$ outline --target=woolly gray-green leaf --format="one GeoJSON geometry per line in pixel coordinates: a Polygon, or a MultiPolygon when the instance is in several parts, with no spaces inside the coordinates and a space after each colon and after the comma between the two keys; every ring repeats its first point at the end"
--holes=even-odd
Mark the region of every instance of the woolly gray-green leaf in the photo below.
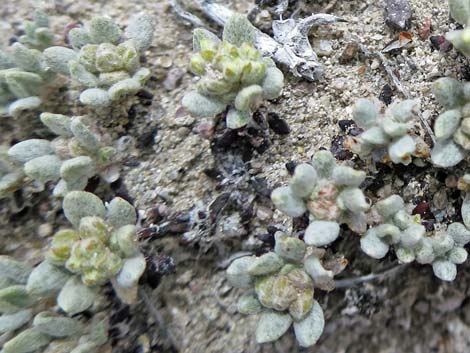
{"type": "Polygon", "coordinates": [[[258,323],[256,330],[256,339],[257,343],[263,343],[270,342],[274,341],[278,339],[288,330],[292,323],[292,319],[290,315],[277,312],[273,311],[262,313],[258,323]]]}
{"type": "Polygon", "coordinates": [[[115,197],[107,206],[107,210],[106,219],[109,225],[114,228],[118,228],[127,225],[134,225],[137,221],[135,208],[130,203],[119,197],[115,197]]]}
{"type": "Polygon", "coordinates": [[[397,164],[400,163],[406,165],[410,164],[412,160],[411,155],[415,152],[416,148],[416,144],[413,138],[408,135],[406,135],[390,144],[388,150],[389,155],[392,162],[397,164]]]}
{"type": "Polygon", "coordinates": [[[42,123],[47,126],[49,130],[50,130],[55,134],[65,137],[69,137],[73,136],[70,125],[71,125],[71,119],[67,116],[60,114],[56,114],[44,112],[40,116],[42,123]]]}
{"type": "Polygon", "coordinates": [[[449,110],[440,115],[435,122],[434,127],[434,131],[436,139],[440,142],[442,142],[452,137],[457,128],[459,127],[462,116],[461,111],[456,109],[454,110],[449,110]]]}
{"type": "Polygon", "coordinates": [[[93,108],[103,108],[107,107],[111,104],[111,100],[109,95],[107,91],[102,89],[96,88],[90,88],[80,93],[80,102],[93,108]]]}
{"type": "Polygon", "coordinates": [[[452,141],[448,141],[444,143],[437,142],[434,146],[431,152],[431,159],[433,164],[438,167],[447,168],[452,167],[456,165],[465,158],[465,154],[461,148],[456,144],[452,141]]]}
{"type": "Polygon", "coordinates": [[[294,173],[289,183],[289,187],[295,197],[300,198],[305,198],[311,194],[316,184],[318,178],[317,173],[315,169],[311,164],[303,163],[296,166],[294,173]]]}
{"type": "Polygon", "coordinates": [[[102,218],[105,218],[106,212],[105,206],[104,206],[102,201],[98,197],[91,193],[83,191],[70,191],[65,197],[63,201],[63,207],[64,213],[67,219],[76,227],[78,227],[81,218],[89,216],[94,216],[102,218]]]}
{"type": "Polygon", "coordinates": [[[353,213],[358,213],[363,212],[368,210],[370,206],[365,197],[364,193],[359,188],[355,187],[347,187],[340,193],[338,197],[337,202],[341,202],[345,208],[353,213]]]}
{"type": "Polygon", "coordinates": [[[294,322],[294,330],[296,338],[298,342],[301,347],[309,347],[313,345],[317,342],[321,335],[324,329],[324,316],[323,311],[321,307],[318,302],[314,300],[312,309],[305,319],[299,322],[294,322]]]}
{"type": "MultiPolygon", "coordinates": [[[[447,229],[447,234],[449,234],[452,238],[457,246],[463,246],[470,242],[470,232],[462,223],[456,222],[451,224],[450,224],[447,229]]],[[[465,213],[467,214],[470,210],[469,208],[468,210],[468,201],[469,203],[468,199],[465,203],[466,203],[466,208],[465,213]]],[[[468,220],[466,221],[470,220],[469,216],[466,215],[465,218],[468,220]]]]}
{"type": "Polygon", "coordinates": [[[8,332],[14,331],[21,327],[30,321],[32,317],[32,311],[28,309],[26,310],[22,310],[18,312],[11,314],[5,314],[0,317],[0,335],[8,332]]]}
{"type": "Polygon", "coordinates": [[[449,0],[449,4],[450,12],[451,16],[459,23],[463,25],[467,25],[470,17],[470,2],[467,0],[449,0]]]}
{"type": "Polygon", "coordinates": [[[48,47],[43,53],[45,65],[54,72],[63,74],[68,76],[70,74],[69,67],[69,61],[73,60],[77,57],[77,53],[71,49],[59,46],[48,47]]]}
{"type": "Polygon", "coordinates": [[[248,269],[254,262],[256,258],[250,256],[246,256],[237,259],[232,262],[228,268],[226,272],[227,278],[231,285],[237,288],[250,288],[253,283],[253,278],[248,273],[248,269]]]}
{"type": "Polygon", "coordinates": [[[18,99],[11,104],[9,105],[8,109],[9,115],[13,117],[17,117],[22,113],[26,111],[31,111],[36,109],[39,108],[42,103],[41,99],[39,97],[34,96],[18,99]]]}
{"type": "Polygon", "coordinates": [[[308,245],[312,245],[318,247],[325,246],[331,243],[336,240],[339,235],[340,229],[339,224],[335,222],[327,221],[314,221],[310,223],[305,232],[304,240],[308,245]]]}
{"type": "Polygon", "coordinates": [[[235,108],[240,111],[246,112],[253,111],[257,109],[262,100],[263,94],[263,90],[261,86],[257,85],[251,85],[241,89],[238,93],[235,99],[234,104],[235,108]]]}
{"type": "Polygon", "coordinates": [[[456,277],[457,273],[457,269],[455,264],[449,261],[445,260],[436,260],[432,265],[434,274],[440,279],[444,281],[453,281],[456,277]]]}
{"type": "Polygon", "coordinates": [[[252,117],[250,112],[243,112],[233,108],[228,111],[228,112],[226,116],[226,124],[229,129],[237,129],[241,128],[245,126],[251,121],[252,117]]]}
{"type": "Polygon", "coordinates": [[[385,218],[388,218],[392,216],[396,213],[401,210],[405,207],[404,201],[400,196],[396,195],[392,195],[390,196],[377,202],[374,207],[380,215],[381,215],[385,218]]]}
{"type": "Polygon", "coordinates": [[[3,276],[8,278],[18,283],[26,283],[30,274],[32,270],[29,266],[26,265],[22,262],[16,260],[9,256],[4,255],[0,255],[0,272],[3,276]]]}
{"type": "Polygon", "coordinates": [[[122,287],[126,288],[130,288],[136,286],[146,267],[146,261],[143,255],[139,254],[137,256],[130,258],[124,259],[122,267],[116,278],[117,283],[122,287]]]}
{"type": "Polygon", "coordinates": [[[72,29],[68,32],[68,36],[69,42],[72,47],[76,49],[79,49],[86,45],[91,43],[91,39],[89,34],[87,30],[81,27],[77,27],[72,29]]]}
{"type": "Polygon", "coordinates": [[[29,293],[34,296],[52,296],[59,292],[70,276],[65,270],[52,264],[47,261],[44,261],[32,270],[27,282],[26,288],[29,293]]]}
{"type": "Polygon", "coordinates": [[[277,188],[273,191],[271,195],[271,199],[277,209],[291,217],[300,217],[307,209],[302,199],[295,197],[289,187],[285,186],[277,188]]]}
{"type": "Polygon", "coordinates": [[[468,255],[468,253],[464,248],[458,247],[453,247],[455,248],[451,249],[447,255],[448,256],[448,260],[455,264],[460,264],[464,263],[467,259],[468,255]]]}
{"type": "Polygon", "coordinates": [[[386,255],[389,250],[389,245],[381,239],[377,237],[377,236],[373,228],[369,229],[365,235],[361,237],[360,243],[361,245],[361,249],[369,256],[376,259],[381,259],[386,255]]]}
{"type": "Polygon", "coordinates": [[[359,99],[355,104],[353,108],[353,118],[357,125],[362,128],[369,128],[375,125],[379,112],[379,108],[373,101],[366,99],[359,99]]]}
{"type": "Polygon", "coordinates": [[[275,236],[275,244],[274,251],[280,256],[284,259],[288,261],[301,262],[305,256],[306,250],[306,244],[301,240],[297,238],[289,236],[286,236],[282,233],[277,233],[275,236]]]}
{"type": "Polygon", "coordinates": [[[203,28],[195,28],[193,32],[193,51],[198,53],[201,49],[201,41],[202,41],[206,40],[211,41],[216,44],[219,44],[221,41],[215,34],[203,28]]]}
{"type": "Polygon", "coordinates": [[[126,96],[131,96],[136,94],[141,88],[140,82],[133,78],[122,80],[112,85],[108,90],[108,94],[111,100],[115,101],[120,99],[126,96]]]}
{"type": "Polygon", "coordinates": [[[70,315],[74,315],[78,313],[82,312],[86,310],[92,306],[96,298],[96,292],[91,288],[83,284],[82,280],[77,276],[73,276],[67,281],[57,297],[57,302],[60,308],[70,315]]]}
{"type": "Polygon", "coordinates": [[[117,44],[121,37],[122,32],[112,19],[106,16],[99,16],[92,19],[89,25],[89,30],[90,36],[93,42],[97,44],[104,43],[108,43],[117,44]]]}
{"type": "Polygon", "coordinates": [[[254,44],[256,37],[256,29],[244,15],[238,14],[233,14],[226,22],[224,25],[223,36],[223,40],[228,42],[236,46],[240,47],[243,43],[247,43],[254,44]]]}
{"type": "Polygon", "coordinates": [[[243,314],[248,315],[256,314],[262,311],[262,307],[255,294],[256,293],[250,292],[248,292],[243,295],[242,295],[238,301],[237,305],[237,309],[239,313],[243,314]]]}
{"type": "Polygon", "coordinates": [[[282,72],[278,68],[274,67],[268,67],[266,71],[266,76],[262,83],[263,95],[264,99],[270,100],[278,98],[280,95],[284,86],[284,76],[282,72]]]}
{"type": "Polygon", "coordinates": [[[336,160],[330,151],[325,150],[321,150],[316,152],[312,158],[312,163],[320,179],[321,178],[325,178],[327,179],[331,177],[333,170],[336,165],[336,160]]]}
{"type": "Polygon", "coordinates": [[[461,209],[461,213],[463,220],[463,222],[467,228],[468,230],[470,227],[470,192],[467,192],[463,201],[461,209]]]}
{"type": "MultiPolygon", "coordinates": [[[[80,156],[64,161],[60,168],[60,176],[66,181],[68,190],[74,190],[77,184],[76,182],[93,176],[95,170],[95,166],[93,161],[90,157],[86,156],[80,156]]],[[[78,183],[79,186],[83,185],[82,183],[78,183]]]]}
{"type": "Polygon", "coordinates": [[[13,160],[23,163],[25,163],[31,160],[45,155],[54,154],[54,150],[48,140],[38,139],[30,139],[18,143],[11,147],[8,151],[8,156],[13,160]]]}
{"type": "Polygon", "coordinates": [[[13,306],[20,308],[25,308],[31,305],[32,301],[27,291],[26,286],[22,285],[14,285],[0,290],[0,301],[9,303],[13,306]]]}
{"type": "Polygon", "coordinates": [[[134,15],[130,18],[129,23],[125,31],[127,37],[133,39],[135,44],[138,51],[142,52],[148,49],[152,43],[155,26],[152,17],[144,13],[134,15]]]}
{"type": "Polygon", "coordinates": [[[30,353],[34,352],[47,345],[53,339],[49,336],[44,334],[33,328],[30,328],[20,333],[10,340],[4,344],[3,348],[2,353],[30,353]]]}
{"type": "Polygon", "coordinates": [[[432,86],[432,91],[438,102],[446,108],[450,108],[451,109],[465,103],[462,84],[458,80],[448,77],[444,77],[435,81],[432,86]]]}
{"type": "Polygon", "coordinates": [[[356,170],[350,167],[346,166],[336,166],[333,170],[332,175],[332,179],[336,185],[341,185],[354,186],[358,186],[364,181],[366,177],[366,173],[363,171],[356,170]]]}
{"type": "Polygon", "coordinates": [[[24,167],[24,171],[27,176],[34,180],[44,183],[48,181],[55,181],[60,178],[60,173],[62,162],[57,156],[53,155],[45,155],[31,160],[25,163],[24,167]]]}
{"type": "Polygon", "coordinates": [[[84,123],[82,119],[77,117],[71,121],[70,128],[74,136],[75,136],[82,147],[89,151],[97,151],[100,147],[100,140],[98,136],[92,132],[90,128],[84,123]]]}
{"type": "Polygon", "coordinates": [[[86,87],[92,88],[93,87],[97,87],[99,82],[98,77],[92,73],[86,70],[85,66],[81,64],[78,60],[71,60],[69,63],[69,68],[71,79],[75,80],[86,87]]]}
{"type": "Polygon", "coordinates": [[[255,259],[255,261],[248,267],[247,272],[250,275],[255,276],[267,274],[277,271],[284,265],[283,259],[277,254],[272,252],[268,252],[255,259]]]}
{"type": "Polygon", "coordinates": [[[49,336],[59,338],[64,337],[68,337],[74,335],[78,335],[82,332],[83,328],[80,322],[74,319],[65,317],[57,316],[50,312],[41,312],[35,316],[33,322],[33,326],[36,330],[49,336]]]}
{"type": "Polygon", "coordinates": [[[185,94],[182,100],[182,105],[193,115],[197,117],[213,117],[223,112],[226,108],[226,104],[211,98],[205,96],[195,91],[193,91],[185,94]]]}

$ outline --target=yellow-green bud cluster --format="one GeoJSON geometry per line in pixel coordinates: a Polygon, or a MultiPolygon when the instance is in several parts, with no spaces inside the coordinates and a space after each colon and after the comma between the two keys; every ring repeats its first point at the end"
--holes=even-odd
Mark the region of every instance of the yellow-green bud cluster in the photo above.
{"type": "Polygon", "coordinates": [[[67,75],[87,88],[80,94],[80,101],[84,104],[94,108],[104,108],[126,96],[133,95],[139,91],[150,76],[150,71],[146,68],[140,68],[140,55],[150,46],[153,36],[153,23],[149,16],[141,14],[131,18],[126,34],[127,40],[121,42],[122,32],[118,26],[108,17],[94,17],[87,28],[77,28],[70,30],[69,39],[74,50],[63,47],[51,47],[44,51],[45,65],[53,71],[67,75]]]}
{"type": "MultiPolygon", "coordinates": [[[[229,21],[224,30],[224,41],[220,40],[210,32],[200,29],[194,30],[194,53],[190,61],[190,68],[193,73],[201,77],[196,87],[197,91],[188,93],[183,99],[183,104],[190,113],[196,116],[214,116],[230,108],[227,114],[227,127],[236,129],[245,126],[250,122],[252,113],[259,107],[263,100],[276,98],[280,95],[283,85],[283,73],[277,69],[271,59],[262,57],[261,53],[255,48],[253,42],[240,40],[254,40],[249,37],[237,38],[240,36],[232,36],[227,32],[234,30],[229,21]]],[[[248,21],[247,26],[251,26],[248,21]]]]}
{"type": "Polygon", "coordinates": [[[278,340],[288,329],[293,324],[296,337],[300,345],[304,347],[312,346],[318,339],[323,331],[324,323],[323,311],[318,303],[314,299],[314,288],[331,289],[334,273],[324,268],[321,261],[314,253],[313,248],[307,246],[301,239],[286,236],[282,233],[277,233],[275,250],[258,257],[252,256],[244,257],[234,260],[227,270],[227,278],[234,287],[249,289],[240,299],[238,305],[238,312],[245,314],[262,314],[256,332],[256,337],[258,344],[278,340]]]}

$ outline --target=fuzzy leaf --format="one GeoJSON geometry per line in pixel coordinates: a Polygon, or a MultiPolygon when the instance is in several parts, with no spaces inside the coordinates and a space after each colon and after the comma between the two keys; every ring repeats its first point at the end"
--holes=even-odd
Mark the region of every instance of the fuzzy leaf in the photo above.
{"type": "Polygon", "coordinates": [[[307,210],[303,200],[294,196],[290,188],[286,186],[277,188],[273,191],[271,195],[271,199],[277,209],[291,217],[300,217],[307,210]]]}
{"type": "Polygon", "coordinates": [[[63,203],[63,207],[64,213],[67,219],[76,227],[78,227],[81,218],[89,216],[94,216],[102,218],[105,218],[106,212],[105,206],[104,206],[102,201],[98,197],[91,193],[82,191],[70,191],[65,197],[63,203]]]}
{"type": "Polygon", "coordinates": [[[335,222],[325,221],[314,221],[310,223],[305,232],[304,241],[305,239],[306,244],[311,245],[318,247],[325,246],[331,243],[336,240],[339,235],[340,229],[339,224],[335,222]]]}
{"type": "Polygon", "coordinates": [[[54,114],[45,112],[40,115],[40,118],[43,124],[47,126],[54,134],[65,137],[69,137],[73,136],[70,126],[71,124],[71,119],[67,116],[59,114],[54,114]]]}
{"type": "Polygon", "coordinates": [[[122,267],[120,271],[116,276],[116,280],[120,287],[129,288],[136,286],[140,278],[144,272],[146,267],[146,261],[143,255],[140,254],[132,258],[124,259],[122,267]]]}
{"type": "Polygon", "coordinates": [[[25,163],[31,160],[45,155],[54,154],[54,150],[48,140],[38,139],[30,139],[18,143],[11,147],[8,151],[8,156],[12,159],[21,163],[25,163]]]}
{"type": "Polygon", "coordinates": [[[152,17],[144,13],[140,13],[131,17],[128,25],[125,31],[127,37],[133,39],[137,50],[142,52],[148,49],[152,43],[155,26],[152,17]]]}
{"type": "Polygon", "coordinates": [[[84,91],[80,94],[80,102],[93,108],[103,108],[108,106],[111,104],[111,100],[109,96],[108,92],[102,89],[95,88],[91,88],[84,91]]]}
{"type": "Polygon", "coordinates": [[[67,281],[57,297],[57,302],[60,308],[70,315],[74,315],[78,313],[82,312],[86,310],[93,305],[97,295],[95,291],[89,287],[83,284],[83,283],[78,276],[73,276],[67,281]]]}
{"type": "Polygon", "coordinates": [[[241,128],[245,126],[250,122],[252,118],[251,116],[252,114],[248,112],[243,112],[236,109],[230,109],[227,114],[226,119],[226,124],[229,129],[237,129],[241,128]]]}
{"type": "Polygon", "coordinates": [[[44,334],[33,328],[30,328],[20,333],[16,336],[4,344],[3,348],[2,353],[30,353],[34,352],[47,345],[53,339],[49,336],[44,334]]]}
{"type": "Polygon", "coordinates": [[[34,180],[38,180],[39,182],[44,183],[48,181],[56,181],[60,176],[60,171],[62,162],[57,156],[53,155],[45,155],[31,160],[25,163],[24,167],[24,171],[27,176],[34,180]]]}
{"type": "Polygon", "coordinates": [[[54,46],[48,48],[43,52],[45,64],[49,68],[54,72],[63,74],[68,76],[70,74],[69,67],[69,61],[76,59],[77,54],[74,50],[67,48],[58,46],[54,46]]]}
{"type": "Polygon", "coordinates": [[[108,43],[117,44],[121,37],[122,32],[118,26],[114,23],[112,19],[106,16],[102,16],[98,17],[94,17],[91,21],[89,30],[90,36],[93,42],[97,44],[104,43],[108,43]]]}
{"type": "Polygon", "coordinates": [[[65,317],[57,316],[50,312],[41,312],[35,316],[33,323],[33,327],[38,331],[52,337],[56,337],[59,338],[63,337],[67,337],[80,334],[83,329],[81,323],[74,319],[65,317]]]}
{"type": "Polygon", "coordinates": [[[134,225],[137,221],[135,207],[125,200],[119,197],[115,197],[107,206],[107,212],[106,219],[110,226],[116,229],[123,226],[128,225],[134,225]]]}
{"type": "Polygon", "coordinates": [[[265,312],[266,313],[261,314],[256,331],[256,339],[257,343],[263,343],[270,342],[274,341],[278,339],[288,330],[292,323],[292,317],[288,314],[284,314],[273,311],[265,312]]]}
{"type": "Polygon", "coordinates": [[[234,14],[227,20],[224,26],[223,35],[223,40],[228,42],[238,47],[245,43],[254,44],[256,37],[256,29],[248,20],[245,16],[238,14],[234,14]]]}
{"type": "Polygon", "coordinates": [[[323,311],[321,307],[317,301],[313,301],[313,306],[310,312],[306,318],[299,322],[294,322],[294,330],[296,338],[298,342],[301,347],[309,347],[313,345],[317,342],[321,335],[324,329],[324,316],[323,311]]]}
{"type": "Polygon", "coordinates": [[[28,279],[27,283],[26,288],[29,293],[34,296],[51,296],[59,292],[70,276],[66,271],[52,264],[45,260],[34,269],[28,279]]]}
{"type": "Polygon", "coordinates": [[[201,94],[195,91],[184,94],[182,101],[182,105],[193,115],[197,117],[213,117],[221,113],[225,110],[226,106],[225,104],[219,101],[212,99],[201,94]]]}
{"type": "Polygon", "coordinates": [[[452,167],[456,165],[466,157],[462,149],[452,141],[449,141],[445,143],[436,143],[433,148],[431,152],[431,159],[433,164],[438,167],[447,168],[452,167]]]}

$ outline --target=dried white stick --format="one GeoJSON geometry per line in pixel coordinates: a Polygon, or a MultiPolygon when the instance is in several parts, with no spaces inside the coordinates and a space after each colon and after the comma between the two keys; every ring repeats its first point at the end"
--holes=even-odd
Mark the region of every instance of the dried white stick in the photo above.
{"type": "MultiPolygon", "coordinates": [[[[322,75],[323,71],[317,56],[312,48],[308,38],[308,34],[311,28],[317,26],[333,24],[337,22],[344,22],[345,20],[337,16],[326,14],[316,14],[300,20],[291,19],[274,21],[273,28],[275,35],[275,39],[257,29],[257,36],[255,43],[256,48],[261,51],[264,56],[270,57],[277,62],[288,67],[295,76],[302,77],[310,81],[318,80],[322,75]]],[[[221,26],[235,13],[223,5],[206,0],[196,0],[202,11],[209,19],[221,26]]],[[[195,16],[183,10],[176,0],[170,0],[176,13],[196,26],[199,26],[202,21],[195,16]]],[[[279,12],[285,7],[285,2],[281,2],[279,12]]]]}

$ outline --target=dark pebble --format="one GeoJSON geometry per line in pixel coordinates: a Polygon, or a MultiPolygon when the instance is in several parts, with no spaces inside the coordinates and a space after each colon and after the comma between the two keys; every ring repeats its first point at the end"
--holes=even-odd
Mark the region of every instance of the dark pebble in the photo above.
{"type": "Polygon", "coordinates": [[[391,29],[401,31],[408,30],[411,25],[412,9],[408,0],[384,0],[385,22],[391,29]]]}
{"type": "Polygon", "coordinates": [[[436,36],[432,36],[430,37],[430,41],[433,47],[441,52],[449,52],[453,47],[452,43],[448,41],[447,40],[444,35],[440,35],[436,36]]]}
{"type": "Polygon", "coordinates": [[[290,128],[288,124],[284,119],[280,118],[278,114],[273,112],[269,112],[267,115],[267,120],[270,128],[276,133],[280,135],[286,135],[290,133],[290,128]]]}
{"type": "Polygon", "coordinates": [[[348,160],[353,158],[353,153],[348,150],[347,151],[344,147],[344,137],[342,136],[336,135],[338,136],[333,137],[331,144],[330,150],[337,160],[348,160]]]}
{"type": "Polygon", "coordinates": [[[290,175],[293,175],[296,167],[297,165],[298,164],[294,161],[290,161],[285,164],[285,166],[290,175]]]}
{"type": "Polygon", "coordinates": [[[388,84],[385,84],[382,88],[381,92],[379,96],[379,99],[387,105],[391,104],[393,96],[393,91],[392,87],[388,84]]]}

